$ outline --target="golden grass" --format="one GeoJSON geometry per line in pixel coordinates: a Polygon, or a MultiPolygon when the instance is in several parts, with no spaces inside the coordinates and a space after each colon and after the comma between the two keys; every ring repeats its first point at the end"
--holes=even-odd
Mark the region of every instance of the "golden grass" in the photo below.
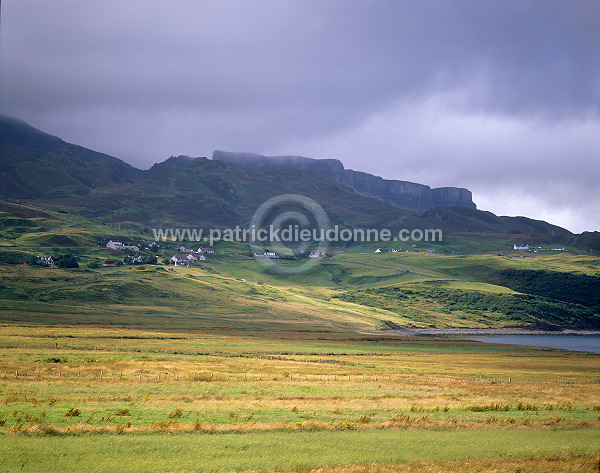
{"type": "Polygon", "coordinates": [[[173,431],[238,432],[270,430],[436,428],[583,428],[599,426],[600,404],[597,371],[598,355],[521,347],[495,347],[467,341],[409,338],[385,335],[301,333],[293,340],[290,333],[225,333],[194,331],[169,331],[87,327],[49,327],[5,325],[0,331],[0,421],[3,432],[66,433],[173,431]],[[64,416],[72,410],[80,411],[80,416],[64,416]],[[492,406],[508,406],[506,411],[492,406]]]}
{"type": "Polygon", "coordinates": [[[45,436],[50,435],[74,435],[108,433],[141,433],[164,432],[174,433],[197,432],[210,434],[225,433],[241,433],[275,431],[286,432],[308,430],[327,430],[331,431],[350,430],[366,431],[387,429],[459,429],[496,430],[500,428],[517,429],[555,430],[560,429],[600,429],[600,419],[593,421],[565,421],[563,416],[543,421],[532,421],[528,419],[519,421],[512,418],[501,420],[489,417],[486,421],[475,422],[441,421],[432,420],[426,415],[419,416],[399,415],[386,422],[373,423],[361,419],[365,416],[354,421],[346,420],[324,422],[320,421],[286,422],[255,422],[224,424],[211,424],[198,421],[191,423],[182,423],[175,420],[156,421],[146,425],[135,425],[129,420],[110,425],[72,424],[66,427],[45,423],[8,428],[2,430],[6,435],[19,433],[45,436]]]}
{"type": "Polygon", "coordinates": [[[600,459],[597,455],[583,454],[575,456],[563,456],[520,458],[516,459],[509,456],[501,458],[479,459],[473,459],[458,461],[439,461],[433,462],[425,461],[387,464],[349,465],[330,467],[323,467],[312,469],[292,469],[285,472],[270,470],[260,470],[260,473],[459,473],[502,473],[506,472],[529,473],[545,473],[550,472],[573,473],[597,473],[600,469],[600,459]]]}

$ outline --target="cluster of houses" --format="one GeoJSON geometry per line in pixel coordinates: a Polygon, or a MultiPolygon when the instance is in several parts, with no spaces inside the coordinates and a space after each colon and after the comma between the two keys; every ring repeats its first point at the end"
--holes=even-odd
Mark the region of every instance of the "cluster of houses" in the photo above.
{"type": "Polygon", "coordinates": [[[39,265],[43,265],[54,266],[55,262],[52,257],[47,257],[37,256],[35,259],[35,263],[39,265]]]}
{"type": "MultiPolygon", "coordinates": [[[[531,251],[530,248],[531,247],[527,244],[514,244],[513,246],[514,250],[518,250],[531,251]]],[[[565,250],[564,246],[560,246],[556,245],[549,248],[549,250],[554,251],[565,251],[565,250]]],[[[546,248],[538,247],[532,250],[537,253],[537,250],[546,250],[546,248]]]]}
{"type": "Polygon", "coordinates": [[[191,253],[184,255],[175,255],[171,257],[169,261],[173,263],[176,266],[180,266],[189,267],[190,263],[201,261],[205,261],[206,257],[203,254],[197,255],[191,253]]]}
{"type": "MultiPolygon", "coordinates": [[[[216,254],[213,248],[200,248],[194,249],[181,245],[173,249],[177,251],[185,254],[178,254],[171,257],[169,261],[176,266],[183,266],[188,267],[192,263],[206,260],[206,254],[216,254]]],[[[134,245],[125,245],[123,242],[110,240],[106,245],[106,248],[116,250],[129,250],[135,252],[141,251],[139,247],[134,245]]],[[[130,264],[135,264],[142,263],[143,259],[142,256],[132,256],[126,261],[130,264]]],[[[151,249],[155,250],[161,247],[155,242],[144,242],[148,245],[146,249],[151,249]]]]}
{"type": "Polygon", "coordinates": [[[199,248],[196,250],[182,245],[174,248],[174,249],[178,251],[190,253],[211,254],[215,254],[215,253],[214,249],[210,248],[199,248]]]}
{"type": "MultiPolygon", "coordinates": [[[[214,248],[199,248],[195,249],[183,245],[172,248],[180,253],[169,258],[169,262],[175,266],[189,267],[193,263],[202,261],[206,261],[206,255],[216,254],[214,248]]],[[[106,248],[116,250],[129,250],[135,252],[141,251],[139,247],[134,245],[125,245],[122,241],[111,240],[106,244],[106,248]]],[[[255,253],[253,257],[260,258],[265,258],[276,259],[281,256],[272,251],[265,251],[262,253],[255,253]]],[[[312,259],[319,258],[324,258],[328,255],[321,251],[311,251],[307,256],[312,259]]],[[[127,263],[132,264],[142,263],[142,256],[130,256],[127,263]]],[[[148,244],[146,249],[152,249],[156,250],[160,246],[155,242],[144,242],[148,244]]]]}
{"type": "MultiPolygon", "coordinates": [[[[274,252],[270,251],[266,251],[262,253],[254,253],[254,257],[257,258],[269,258],[274,259],[281,258],[279,257],[281,256],[274,252]]],[[[325,252],[319,251],[312,251],[308,254],[308,258],[325,258],[326,256],[325,252]]]]}
{"type": "Polygon", "coordinates": [[[188,267],[192,263],[200,261],[206,261],[206,254],[213,254],[215,253],[214,249],[210,248],[199,248],[195,250],[182,245],[175,248],[175,250],[188,254],[179,255],[175,255],[171,257],[169,261],[173,263],[176,266],[181,266],[188,267]]]}

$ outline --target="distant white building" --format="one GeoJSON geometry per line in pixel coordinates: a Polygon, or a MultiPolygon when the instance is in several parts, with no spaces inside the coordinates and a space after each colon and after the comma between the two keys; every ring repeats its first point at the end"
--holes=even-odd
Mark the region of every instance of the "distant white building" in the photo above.
{"type": "Polygon", "coordinates": [[[197,253],[211,254],[215,254],[215,253],[214,249],[210,248],[198,248],[197,253]]]}
{"type": "Polygon", "coordinates": [[[185,257],[191,262],[200,261],[205,261],[206,259],[206,257],[205,256],[201,254],[197,256],[193,254],[189,254],[185,257]]]}
{"type": "Polygon", "coordinates": [[[35,260],[36,264],[45,264],[51,266],[55,264],[55,263],[52,257],[45,257],[37,256],[35,260]]]}
{"type": "Polygon", "coordinates": [[[180,246],[176,247],[175,246],[175,250],[177,250],[183,252],[191,253],[195,251],[194,250],[183,245],[180,246]]]}
{"type": "Polygon", "coordinates": [[[309,255],[307,256],[310,258],[322,258],[326,257],[325,253],[324,253],[320,251],[311,251],[309,255]]]}
{"type": "Polygon", "coordinates": [[[556,251],[565,251],[565,250],[564,246],[553,246],[551,249],[551,250],[556,251]]]}
{"type": "Polygon", "coordinates": [[[265,251],[267,252],[261,253],[256,253],[253,255],[257,258],[277,258],[281,257],[274,252],[265,251]]]}
{"type": "Polygon", "coordinates": [[[170,261],[174,263],[175,266],[180,266],[189,267],[189,261],[187,257],[185,256],[179,255],[175,255],[170,258],[170,261]]]}
{"type": "Polygon", "coordinates": [[[524,245],[514,244],[514,250],[529,250],[529,245],[524,245]]]}
{"type": "Polygon", "coordinates": [[[109,240],[109,241],[106,246],[106,248],[119,250],[123,249],[124,244],[123,243],[119,241],[115,241],[109,240]]]}
{"type": "Polygon", "coordinates": [[[134,245],[128,246],[119,241],[115,241],[109,240],[109,241],[106,246],[106,248],[118,250],[130,250],[136,252],[140,251],[139,247],[134,245]]]}
{"type": "Polygon", "coordinates": [[[375,251],[375,253],[380,253],[383,251],[379,248],[378,247],[375,251]]]}

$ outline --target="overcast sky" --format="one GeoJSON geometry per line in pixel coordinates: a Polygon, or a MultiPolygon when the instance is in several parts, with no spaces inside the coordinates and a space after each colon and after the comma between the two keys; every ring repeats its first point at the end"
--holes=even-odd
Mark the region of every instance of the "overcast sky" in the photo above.
{"type": "Polygon", "coordinates": [[[172,155],[211,156],[213,149],[340,159],[347,168],[429,185],[468,187],[479,208],[503,215],[521,215],[548,220],[577,232],[600,229],[600,2],[596,0],[437,0],[417,1],[386,0],[3,0],[0,57],[0,110],[65,140],[116,156],[143,169],[172,155]]]}

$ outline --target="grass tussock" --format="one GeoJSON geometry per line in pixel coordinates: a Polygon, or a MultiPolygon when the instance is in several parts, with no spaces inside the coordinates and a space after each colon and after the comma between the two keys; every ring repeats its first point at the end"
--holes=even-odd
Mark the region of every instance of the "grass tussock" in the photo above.
{"type": "MultiPolygon", "coordinates": [[[[531,411],[535,412],[544,410],[547,411],[569,411],[573,410],[573,406],[571,402],[538,404],[518,402],[517,404],[513,405],[505,403],[495,402],[494,403],[479,405],[472,405],[465,407],[465,410],[475,412],[504,411],[509,411],[513,410],[520,411],[531,411]]],[[[593,410],[596,410],[594,405],[593,410]]]]}

